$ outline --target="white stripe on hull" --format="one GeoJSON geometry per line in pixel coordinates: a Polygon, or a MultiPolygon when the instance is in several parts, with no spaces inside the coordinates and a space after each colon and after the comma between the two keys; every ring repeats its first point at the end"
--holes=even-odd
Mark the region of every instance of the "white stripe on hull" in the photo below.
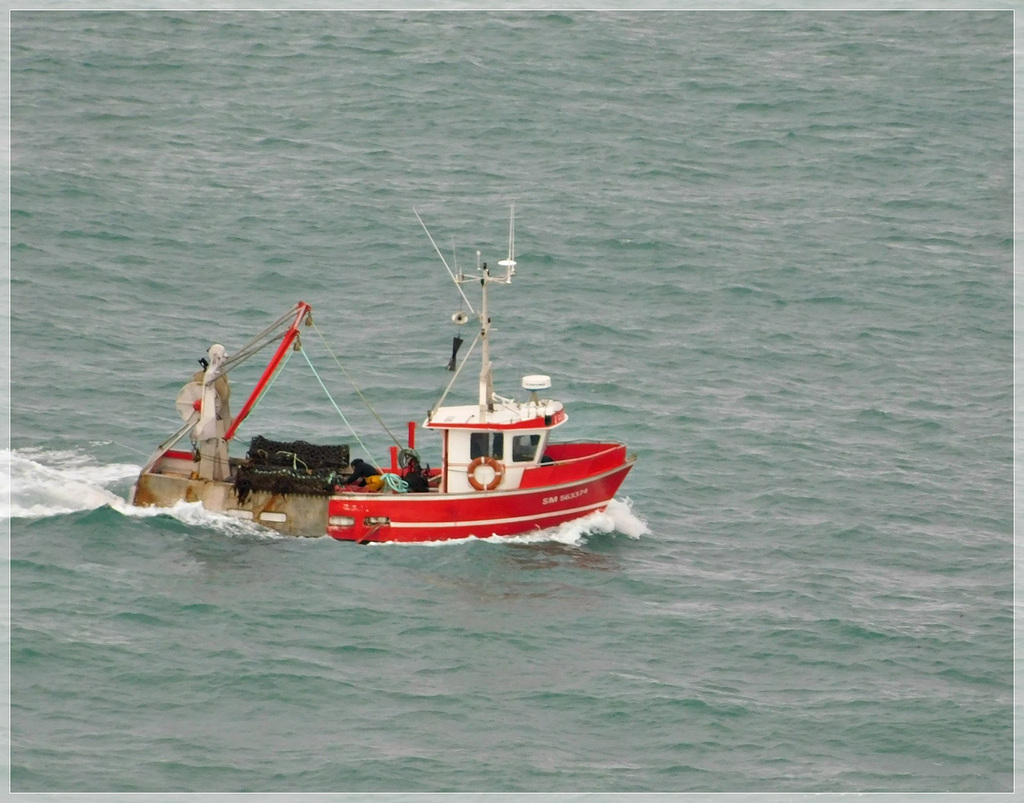
{"type": "Polygon", "coordinates": [[[513,517],[490,519],[475,519],[459,521],[433,522],[410,522],[390,521],[390,527],[394,529],[407,528],[443,528],[489,526],[500,524],[509,524],[593,511],[608,506],[609,500],[574,508],[558,510],[552,510],[550,514],[538,513],[513,517]]]}

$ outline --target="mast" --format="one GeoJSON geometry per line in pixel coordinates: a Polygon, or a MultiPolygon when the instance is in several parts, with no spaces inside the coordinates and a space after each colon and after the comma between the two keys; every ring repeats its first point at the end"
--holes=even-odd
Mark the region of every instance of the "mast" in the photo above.
{"type": "MultiPolygon", "coordinates": [[[[460,271],[457,275],[451,270],[419,215],[413,210],[467,305],[480,323],[480,339],[482,347],[482,358],[478,390],[479,418],[480,423],[486,422],[487,414],[494,411],[494,401],[492,367],[489,348],[490,319],[488,305],[488,285],[493,282],[509,284],[515,274],[514,243],[514,202],[511,207],[510,216],[508,256],[497,263],[506,270],[503,275],[491,276],[486,262],[480,265],[480,251],[477,251],[477,275],[467,276],[460,271]],[[481,308],[478,313],[473,311],[472,306],[461,287],[464,283],[477,281],[481,284],[481,308]]],[[[462,312],[452,315],[453,321],[459,324],[465,323],[468,319],[462,312]]],[[[457,371],[441,399],[444,398],[458,374],[457,371]]],[[[428,420],[440,404],[439,401],[428,415],[428,420]]]]}
{"type": "Polygon", "coordinates": [[[486,421],[486,414],[493,411],[493,385],[492,366],[489,353],[489,340],[490,320],[488,314],[487,291],[487,285],[491,279],[485,262],[482,269],[481,284],[481,310],[480,314],[481,328],[482,362],[479,385],[480,423],[486,421]]]}
{"type": "Polygon", "coordinates": [[[515,272],[514,247],[514,202],[510,212],[509,242],[507,258],[499,261],[499,265],[505,268],[504,276],[491,277],[486,263],[483,263],[481,277],[481,311],[479,317],[481,324],[482,364],[479,387],[480,423],[485,422],[487,413],[494,410],[493,378],[489,350],[490,317],[488,313],[487,286],[492,282],[510,283],[515,272]]]}

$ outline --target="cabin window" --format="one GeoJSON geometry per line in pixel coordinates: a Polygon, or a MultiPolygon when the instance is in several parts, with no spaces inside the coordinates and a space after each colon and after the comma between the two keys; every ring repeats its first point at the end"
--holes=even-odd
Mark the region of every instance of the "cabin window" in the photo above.
{"type": "Polygon", "coordinates": [[[470,438],[470,460],[480,457],[492,457],[500,459],[503,458],[503,444],[504,438],[503,433],[488,433],[471,433],[470,438]]]}
{"type": "Polygon", "coordinates": [[[530,435],[517,435],[513,437],[512,448],[513,460],[516,462],[526,462],[534,460],[541,437],[538,433],[530,435]]]}

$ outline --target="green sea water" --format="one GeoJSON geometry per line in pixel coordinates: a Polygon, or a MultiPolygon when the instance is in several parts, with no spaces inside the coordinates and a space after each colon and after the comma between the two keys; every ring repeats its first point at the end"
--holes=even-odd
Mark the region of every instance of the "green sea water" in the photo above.
{"type": "MultiPolygon", "coordinates": [[[[10,782],[13,793],[54,792],[58,799],[208,799],[229,792],[422,796],[428,793],[580,793],[743,793],[747,799],[792,800],[802,793],[951,793],[960,801],[1013,790],[1013,23],[1012,12],[11,12],[11,208],[10,667],[10,782]],[[491,293],[496,392],[513,397],[523,374],[547,373],[570,415],[560,437],[624,439],[640,458],[608,514],[518,539],[362,547],[321,539],[289,539],[185,505],[169,511],[137,510],[124,501],[143,461],[179,424],[173,399],[213,341],[232,351],[300,299],[313,304],[318,328],[382,418],[397,431],[423,416],[443,387],[460,298],[412,211],[418,209],[448,263],[466,270],[506,257],[509,205],[515,202],[517,278],[491,293]]],[[[337,442],[349,433],[302,360],[292,360],[238,436],[337,442]]],[[[384,461],[389,440],[334,364],[308,337],[310,357],[364,443],[384,461]]],[[[232,374],[238,405],[260,370],[249,365],[232,374]]],[[[419,450],[436,463],[440,444],[421,434],[419,450]]],[[[472,370],[454,396],[473,401],[472,370]]]]}

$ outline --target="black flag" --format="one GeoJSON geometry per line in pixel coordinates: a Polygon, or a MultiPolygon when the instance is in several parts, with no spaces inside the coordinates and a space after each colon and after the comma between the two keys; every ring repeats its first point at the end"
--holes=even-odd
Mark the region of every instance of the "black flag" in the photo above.
{"type": "Polygon", "coordinates": [[[451,358],[447,367],[447,371],[454,371],[456,364],[456,355],[463,342],[463,341],[460,337],[456,336],[453,338],[452,349],[452,353],[451,358]]]}

